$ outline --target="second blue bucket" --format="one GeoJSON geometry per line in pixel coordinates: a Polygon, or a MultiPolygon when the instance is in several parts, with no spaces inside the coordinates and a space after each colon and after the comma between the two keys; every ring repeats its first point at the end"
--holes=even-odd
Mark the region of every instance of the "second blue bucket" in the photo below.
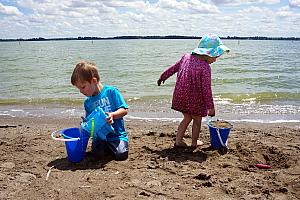
{"type": "Polygon", "coordinates": [[[74,139],[78,138],[78,140],[70,141],[65,141],[66,149],[67,153],[67,157],[70,162],[72,162],[77,163],[82,161],[84,157],[86,150],[89,138],[90,137],[88,132],[82,129],[76,128],[70,128],[62,130],[61,131],[61,135],[62,135],[64,139],[74,139]]]}
{"type": "Polygon", "coordinates": [[[207,123],[208,125],[210,134],[210,138],[211,146],[216,149],[225,148],[227,148],[227,143],[228,137],[230,133],[232,126],[230,123],[225,121],[225,122],[229,124],[230,127],[228,128],[219,128],[212,125],[215,121],[211,121],[207,123]]]}

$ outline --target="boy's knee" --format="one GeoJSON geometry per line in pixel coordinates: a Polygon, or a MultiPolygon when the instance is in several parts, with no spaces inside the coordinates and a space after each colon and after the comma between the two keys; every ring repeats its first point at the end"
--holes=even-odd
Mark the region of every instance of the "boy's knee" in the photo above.
{"type": "Polygon", "coordinates": [[[120,154],[115,155],[115,160],[118,161],[123,161],[127,159],[128,157],[128,151],[120,154]]]}
{"type": "Polygon", "coordinates": [[[119,161],[126,160],[128,157],[128,142],[126,141],[121,140],[119,141],[111,142],[110,145],[112,151],[115,156],[115,160],[119,161]]]}

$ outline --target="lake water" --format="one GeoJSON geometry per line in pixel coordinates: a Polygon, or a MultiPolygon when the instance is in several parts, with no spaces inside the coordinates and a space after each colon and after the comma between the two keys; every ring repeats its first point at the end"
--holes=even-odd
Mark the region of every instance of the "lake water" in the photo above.
{"type": "MultiPolygon", "coordinates": [[[[130,107],[127,120],[141,119],[180,120],[181,114],[170,109],[170,104],[175,81],[176,75],[166,81],[163,86],[157,87],[156,82],[162,72],[168,67],[176,62],[185,53],[189,52],[198,45],[198,40],[187,39],[179,40],[154,40],[138,39],[133,40],[60,41],[10,42],[0,42],[0,115],[42,117],[40,116],[79,117],[83,114],[82,104],[84,96],[70,84],[70,77],[75,64],[82,59],[91,61],[96,63],[100,72],[101,81],[106,84],[113,85],[119,88],[130,107]]],[[[211,65],[212,69],[212,87],[216,108],[217,117],[233,121],[278,122],[300,122],[300,59],[298,55],[300,51],[300,41],[283,41],[268,40],[264,41],[248,40],[222,40],[232,51],[228,54],[224,55],[211,65]]]]}

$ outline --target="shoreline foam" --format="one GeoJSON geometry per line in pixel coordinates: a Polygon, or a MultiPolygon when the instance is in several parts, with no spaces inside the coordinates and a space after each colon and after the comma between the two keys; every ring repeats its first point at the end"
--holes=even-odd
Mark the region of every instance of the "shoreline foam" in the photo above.
{"type": "MultiPolygon", "coordinates": [[[[63,106],[55,104],[56,105],[23,106],[25,105],[0,106],[0,116],[7,117],[33,117],[40,118],[44,117],[55,118],[72,118],[77,119],[84,115],[83,109],[79,107],[73,107],[63,106]]],[[[273,124],[292,123],[296,125],[300,123],[300,113],[276,113],[272,114],[256,113],[232,113],[228,112],[224,113],[217,112],[216,119],[223,119],[230,122],[237,123],[262,123],[273,124]]],[[[134,120],[157,121],[163,121],[178,122],[182,120],[182,114],[171,109],[167,106],[154,108],[152,104],[149,108],[147,105],[141,106],[129,105],[129,112],[127,116],[125,116],[125,120],[134,120]],[[146,109],[150,109],[147,111],[146,109]]],[[[208,119],[204,118],[203,117],[202,122],[204,122],[208,119]]]]}

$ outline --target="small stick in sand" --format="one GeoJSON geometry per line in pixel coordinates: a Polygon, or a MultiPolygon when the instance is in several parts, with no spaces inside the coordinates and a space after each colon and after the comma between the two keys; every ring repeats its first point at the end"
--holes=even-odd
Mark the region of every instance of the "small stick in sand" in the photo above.
{"type": "Polygon", "coordinates": [[[91,188],[91,186],[85,185],[87,186],[83,185],[85,186],[78,186],[81,188],[91,188]]]}
{"type": "Polygon", "coordinates": [[[54,166],[50,167],[50,168],[47,173],[46,180],[47,181],[49,177],[51,170],[54,166]]]}

